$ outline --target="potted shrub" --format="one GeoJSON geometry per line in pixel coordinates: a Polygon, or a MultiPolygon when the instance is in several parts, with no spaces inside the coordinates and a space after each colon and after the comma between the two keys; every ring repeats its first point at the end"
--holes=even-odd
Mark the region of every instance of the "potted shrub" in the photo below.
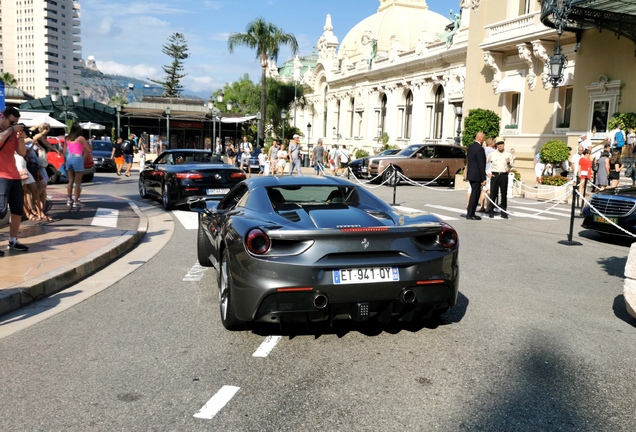
{"type": "Polygon", "coordinates": [[[464,146],[468,146],[472,144],[477,133],[481,131],[485,133],[486,137],[494,137],[499,135],[501,118],[496,113],[490,110],[480,109],[471,109],[464,121],[464,129],[462,139],[462,143],[464,146]]]}
{"type": "Polygon", "coordinates": [[[465,177],[465,167],[462,167],[455,175],[454,184],[454,188],[457,189],[468,189],[468,183],[465,177]]]}

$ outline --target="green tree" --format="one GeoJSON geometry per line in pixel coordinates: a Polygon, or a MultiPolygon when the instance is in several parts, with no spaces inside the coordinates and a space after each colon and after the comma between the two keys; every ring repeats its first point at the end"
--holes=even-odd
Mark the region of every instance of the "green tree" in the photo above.
{"type": "Polygon", "coordinates": [[[632,128],[636,128],[636,113],[632,112],[627,113],[623,113],[617,112],[609,119],[608,124],[608,130],[614,130],[617,124],[621,124],[621,127],[625,130],[632,128]]]}
{"type": "Polygon", "coordinates": [[[14,75],[9,72],[4,72],[0,73],[0,81],[4,82],[6,86],[15,86],[17,85],[17,81],[14,75]]]}
{"type": "Polygon", "coordinates": [[[474,138],[479,131],[484,132],[487,137],[495,137],[499,135],[501,118],[497,114],[490,110],[478,109],[471,109],[464,122],[464,129],[462,139],[462,143],[464,146],[468,146],[473,142],[474,138]]]}
{"type": "Polygon", "coordinates": [[[116,94],[110,99],[109,104],[112,108],[118,105],[125,106],[128,102],[127,98],[123,95],[118,93],[119,94],[116,94]]]}
{"type": "Polygon", "coordinates": [[[570,150],[565,142],[558,140],[550,140],[544,144],[540,151],[540,157],[542,162],[547,164],[551,164],[554,166],[560,165],[564,161],[568,159],[570,155],[570,150]]]}
{"type": "Polygon", "coordinates": [[[150,80],[164,88],[164,97],[179,97],[183,89],[181,81],[187,74],[183,73],[184,69],[184,62],[189,56],[187,42],[182,33],[173,33],[168,39],[168,43],[163,46],[162,52],[172,58],[172,62],[168,65],[162,67],[166,75],[165,80],[150,80]]]}
{"type": "Polygon", "coordinates": [[[244,46],[256,50],[256,56],[260,61],[262,69],[261,80],[260,110],[262,117],[258,134],[259,138],[264,136],[264,128],[267,117],[266,104],[266,72],[269,59],[277,60],[281,45],[288,45],[292,51],[292,55],[296,54],[298,47],[298,43],[294,35],[286,33],[273,24],[265,21],[263,18],[257,18],[246,26],[246,33],[231,33],[228,39],[228,48],[230,53],[233,53],[235,48],[239,46],[244,46]]]}

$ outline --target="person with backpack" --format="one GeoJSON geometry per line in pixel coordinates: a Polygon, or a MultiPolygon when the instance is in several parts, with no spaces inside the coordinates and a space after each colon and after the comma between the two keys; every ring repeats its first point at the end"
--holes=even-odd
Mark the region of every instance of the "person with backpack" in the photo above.
{"type": "Polygon", "coordinates": [[[133,165],[134,154],[136,150],[135,141],[134,142],[135,134],[130,134],[129,139],[122,142],[121,149],[123,154],[125,165],[126,165],[125,170],[125,175],[130,178],[132,163],[133,165]]]}
{"type": "Polygon", "coordinates": [[[615,129],[610,132],[610,142],[612,149],[618,149],[622,153],[626,142],[625,135],[622,129],[622,124],[618,123],[615,129]]]}

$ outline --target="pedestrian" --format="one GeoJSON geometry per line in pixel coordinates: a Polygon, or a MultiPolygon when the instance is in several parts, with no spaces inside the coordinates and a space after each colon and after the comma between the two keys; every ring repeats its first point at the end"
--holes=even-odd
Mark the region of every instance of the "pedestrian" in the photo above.
{"type": "Polygon", "coordinates": [[[620,180],[620,174],[622,167],[621,150],[617,147],[612,153],[611,158],[609,162],[609,173],[608,178],[610,182],[610,187],[615,188],[619,186],[620,180]]]}
{"type": "Polygon", "coordinates": [[[288,153],[286,149],[286,145],[285,144],[281,144],[279,151],[278,149],[277,158],[277,175],[284,175],[285,168],[288,156],[288,153]]]}
{"type": "Polygon", "coordinates": [[[487,163],[489,163],[491,168],[491,192],[490,196],[491,204],[489,215],[490,219],[494,217],[493,207],[499,195],[499,207],[501,210],[501,217],[508,220],[507,204],[508,173],[513,166],[511,154],[505,150],[505,141],[501,136],[494,139],[496,146],[496,151],[490,153],[487,159],[487,163]]]}
{"type": "Polygon", "coordinates": [[[121,176],[121,171],[124,165],[124,154],[122,150],[122,144],[123,140],[122,137],[117,137],[116,143],[113,144],[113,149],[111,153],[111,159],[115,162],[116,166],[116,172],[118,176],[121,176]]]}
{"type": "Polygon", "coordinates": [[[626,138],[624,133],[622,130],[622,125],[620,122],[616,124],[615,129],[612,130],[609,135],[609,138],[612,149],[618,149],[622,152],[626,143],[626,138]]]}
{"type": "Polygon", "coordinates": [[[482,144],[486,138],[484,132],[478,132],[475,137],[473,144],[467,148],[467,167],[468,171],[467,175],[471,188],[471,193],[467,210],[466,219],[471,220],[481,220],[481,217],[474,215],[477,207],[482,186],[486,185],[486,158],[482,144]]]}
{"type": "Polygon", "coordinates": [[[135,140],[134,142],[135,135],[130,133],[129,139],[122,142],[121,149],[123,154],[125,165],[125,176],[130,177],[131,173],[131,170],[134,158],[134,155],[136,151],[135,140]]]}
{"type": "Polygon", "coordinates": [[[139,168],[140,172],[144,170],[145,169],[146,153],[146,147],[147,149],[146,141],[147,135],[144,133],[139,141],[138,153],[139,161],[139,168]]]}
{"type": "MultiPolygon", "coordinates": [[[[20,174],[22,181],[22,186],[24,194],[24,210],[23,214],[27,219],[35,221],[50,221],[52,219],[45,215],[43,206],[40,201],[40,196],[37,184],[33,176],[27,169],[27,160],[14,151],[14,157],[16,162],[16,166],[20,174]]],[[[18,139],[23,139],[27,136],[24,131],[17,131],[18,139]]]]}
{"type": "Polygon", "coordinates": [[[227,162],[229,164],[233,166],[237,165],[236,164],[236,149],[235,149],[233,140],[230,139],[226,148],[227,162]]]}
{"type": "Polygon", "coordinates": [[[273,175],[277,175],[278,166],[277,168],[278,152],[280,147],[277,139],[274,139],[269,149],[268,157],[270,166],[270,172],[269,174],[273,175]]]}
{"type": "Polygon", "coordinates": [[[592,162],[589,149],[584,149],[581,157],[578,162],[578,171],[579,177],[578,190],[581,197],[585,198],[586,192],[587,183],[591,180],[592,176],[592,162]]]}
{"type": "Polygon", "coordinates": [[[300,150],[300,135],[294,133],[293,139],[290,143],[289,148],[288,146],[289,152],[290,164],[289,171],[289,175],[293,175],[295,169],[298,175],[302,175],[301,169],[300,150]]]}
{"type": "MultiPolygon", "coordinates": [[[[24,157],[26,153],[26,145],[24,139],[18,137],[17,133],[23,130],[24,126],[18,123],[20,115],[19,111],[13,107],[6,107],[2,112],[0,119],[0,219],[4,218],[10,208],[9,230],[10,234],[9,243],[9,249],[22,252],[28,251],[28,247],[18,241],[18,234],[24,210],[24,196],[21,176],[16,166],[14,154],[24,157]]],[[[4,251],[0,251],[0,256],[4,255],[4,251]]]]}
{"type": "Polygon", "coordinates": [[[535,173],[536,181],[536,182],[534,187],[537,188],[542,182],[542,177],[544,173],[546,167],[545,163],[543,163],[541,159],[540,152],[539,152],[534,156],[533,165],[535,173]]]}
{"type": "Polygon", "coordinates": [[[338,150],[339,162],[339,167],[342,171],[341,177],[342,176],[344,176],[346,171],[348,170],[348,166],[350,157],[350,154],[346,147],[346,145],[342,145],[342,147],[338,150]]]}
{"type": "Polygon", "coordinates": [[[218,160],[221,160],[223,151],[223,147],[221,143],[220,138],[216,138],[215,145],[215,155],[218,160]]]}
{"type": "MultiPolygon", "coordinates": [[[[487,162],[486,165],[486,184],[482,188],[479,201],[480,207],[478,211],[481,212],[487,212],[491,211],[492,207],[492,203],[486,198],[490,196],[491,187],[492,179],[491,168],[491,164],[487,162]]],[[[483,147],[485,145],[484,149],[484,153],[488,162],[488,157],[495,149],[495,140],[492,138],[487,138],[482,145],[483,147]]]]}
{"type": "Polygon", "coordinates": [[[333,145],[330,149],[328,153],[328,160],[330,167],[330,168],[332,175],[336,176],[338,172],[338,165],[336,162],[336,158],[338,150],[338,145],[333,145]]]}
{"type": "Polygon", "coordinates": [[[81,126],[77,123],[73,123],[67,136],[63,146],[65,157],[65,163],[68,177],[67,194],[67,206],[73,208],[77,208],[81,206],[80,196],[81,194],[81,184],[84,168],[84,155],[91,151],[89,145],[81,134],[82,130],[81,126]],[[75,189],[73,192],[73,185],[75,185],[75,189]]]}
{"type": "Polygon", "coordinates": [[[260,176],[264,175],[265,171],[265,166],[267,162],[268,164],[268,158],[264,148],[261,148],[258,157],[259,167],[259,171],[258,176],[260,176]]]}
{"type": "Polygon", "coordinates": [[[316,145],[312,151],[312,160],[314,168],[315,174],[319,176],[324,174],[324,153],[323,140],[319,138],[316,145]]]}
{"type": "Polygon", "coordinates": [[[597,188],[600,190],[604,190],[609,184],[610,160],[610,155],[608,145],[607,143],[601,153],[596,164],[596,179],[595,183],[597,188]]]}
{"type": "Polygon", "coordinates": [[[572,157],[572,165],[571,163],[572,169],[573,179],[574,179],[577,185],[578,185],[580,181],[579,176],[579,162],[582,156],[585,149],[582,145],[579,145],[577,149],[577,153],[572,157]]]}
{"type": "Polygon", "coordinates": [[[241,153],[240,160],[240,168],[247,172],[249,178],[251,175],[250,166],[250,162],[251,154],[253,150],[253,146],[248,140],[248,136],[243,136],[243,141],[240,145],[239,149],[241,153]],[[247,169],[244,168],[247,167],[247,169]]]}
{"type": "Polygon", "coordinates": [[[586,133],[585,133],[581,135],[578,141],[579,145],[581,145],[585,151],[585,149],[589,149],[591,150],[593,145],[591,140],[588,137],[586,133]]]}

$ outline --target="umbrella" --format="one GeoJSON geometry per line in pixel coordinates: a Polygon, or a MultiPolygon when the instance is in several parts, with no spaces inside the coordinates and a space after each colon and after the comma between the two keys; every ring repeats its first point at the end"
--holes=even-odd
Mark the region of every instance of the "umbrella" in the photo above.
{"type": "Polygon", "coordinates": [[[37,126],[44,123],[48,123],[52,128],[65,128],[66,126],[65,124],[53,118],[46,114],[41,114],[31,117],[30,119],[28,115],[21,115],[20,119],[22,123],[23,123],[27,126],[37,126]]]}
{"type": "Polygon", "coordinates": [[[88,129],[89,131],[89,138],[91,135],[91,130],[104,130],[105,126],[101,124],[95,123],[89,121],[89,122],[80,123],[80,126],[84,129],[88,129]]]}

